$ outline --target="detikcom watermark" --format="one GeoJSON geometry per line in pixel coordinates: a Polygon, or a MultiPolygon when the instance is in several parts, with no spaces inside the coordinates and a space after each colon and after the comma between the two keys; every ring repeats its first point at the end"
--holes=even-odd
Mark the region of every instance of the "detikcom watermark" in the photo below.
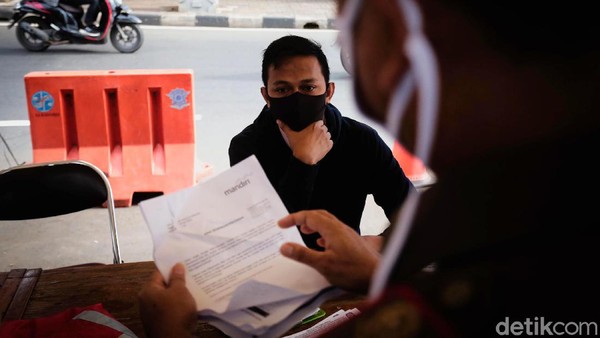
{"type": "Polygon", "coordinates": [[[546,335],[551,336],[555,335],[578,336],[597,336],[599,331],[597,322],[576,322],[548,321],[543,317],[527,318],[523,321],[510,320],[508,316],[502,321],[498,322],[496,326],[496,333],[501,336],[512,335],[518,336],[522,335],[527,336],[541,336],[546,335]]]}

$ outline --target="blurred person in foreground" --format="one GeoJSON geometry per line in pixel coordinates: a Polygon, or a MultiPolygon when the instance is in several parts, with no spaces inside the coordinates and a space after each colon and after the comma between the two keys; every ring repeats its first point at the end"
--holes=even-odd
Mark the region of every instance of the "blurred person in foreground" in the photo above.
{"type": "MultiPolygon", "coordinates": [[[[597,84],[600,77],[599,23],[591,6],[581,2],[557,6],[542,2],[442,0],[349,0],[340,2],[342,39],[353,53],[356,98],[365,114],[387,125],[403,145],[425,161],[437,176],[436,184],[424,192],[410,196],[399,212],[381,257],[355,238],[359,236],[325,211],[305,211],[292,214],[279,221],[284,228],[299,224],[304,232],[318,231],[326,243],[324,252],[316,252],[291,244],[284,244],[280,251],[286,256],[315,267],[334,284],[371,295],[361,315],[325,335],[342,337],[487,337],[499,335],[598,335],[600,279],[592,270],[599,255],[595,192],[599,187],[593,158],[600,144],[600,97],[597,84]]],[[[168,297],[169,303],[152,302],[152,293],[141,299],[158,307],[175,307],[187,297],[168,297]]],[[[163,283],[154,283],[158,296],[173,290],[163,283]]],[[[176,325],[182,321],[162,321],[161,325],[176,325]]]]}

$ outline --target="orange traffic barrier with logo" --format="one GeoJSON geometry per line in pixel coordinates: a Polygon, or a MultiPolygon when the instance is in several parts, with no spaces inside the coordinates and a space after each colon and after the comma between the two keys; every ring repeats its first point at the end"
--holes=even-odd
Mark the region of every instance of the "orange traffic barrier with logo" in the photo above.
{"type": "Polygon", "coordinates": [[[40,162],[70,159],[82,159],[95,164],[106,173],[112,186],[116,206],[131,206],[134,193],[163,194],[193,185],[196,179],[195,168],[195,133],[194,126],[193,73],[191,69],[160,70],[63,71],[32,72],[25,75],[25,82],[33,150],[33,162],[40,162]]]}
{"type": "Polygon", "coordinates": [[[405,174],[413,183],[417,187],[428,185],[432,183],[434,179],[431,173],[427,169],[423,162],[404,148],[398,141],[394,141],[394,143],[392,151],[393,155],[399,163],[405,174]]]}

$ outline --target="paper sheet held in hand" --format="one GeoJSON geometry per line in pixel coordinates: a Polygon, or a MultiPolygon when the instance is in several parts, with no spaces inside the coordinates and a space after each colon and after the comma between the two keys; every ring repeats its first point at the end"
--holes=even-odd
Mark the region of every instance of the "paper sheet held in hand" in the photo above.
{"type": "Polygon", "coordinates": [[[184,262],[186,269],[186,284],[195,299],[201,317],[232,336],[278,336],[317,307],[325,298],[341,293],[336,289],[331,287],[325,278],[312,268],[283,257],[279,252],[279,247],[286,242],[303,243],[297,228],[282,229],[277,226],[277,221],[289,213],[269,181],[255,156],[252,156],[206,181],[189,188],[140,202],[139,206],[153,238],[155,263],[163,276],[168,280],[171,267],[178,262],[184,262]]]}

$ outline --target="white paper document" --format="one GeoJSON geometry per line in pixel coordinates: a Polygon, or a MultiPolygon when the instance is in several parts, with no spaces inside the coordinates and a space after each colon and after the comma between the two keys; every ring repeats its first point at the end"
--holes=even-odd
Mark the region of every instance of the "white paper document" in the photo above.
{"type": "Polygon", "coordinates": [[[255,156],[251,156],[218,175],[192,187],[140,202],[140,209],[152,235],[154,246],[154,260],[162,275],[168,280],[171,267],[178,262],[184,262],[186,269],[186,285],[195,299],[200,316],[233,337],[256,336],[274,337],[283,333],[299,320],[327,298],[341,293],[338,289],[332,288],[325,278],[314,269],[284,257],[279,252],[279,247],[286,242],[303,243],[297,228],[281,229],[276,222],[289,213],[269,181],[255,156]]]}

